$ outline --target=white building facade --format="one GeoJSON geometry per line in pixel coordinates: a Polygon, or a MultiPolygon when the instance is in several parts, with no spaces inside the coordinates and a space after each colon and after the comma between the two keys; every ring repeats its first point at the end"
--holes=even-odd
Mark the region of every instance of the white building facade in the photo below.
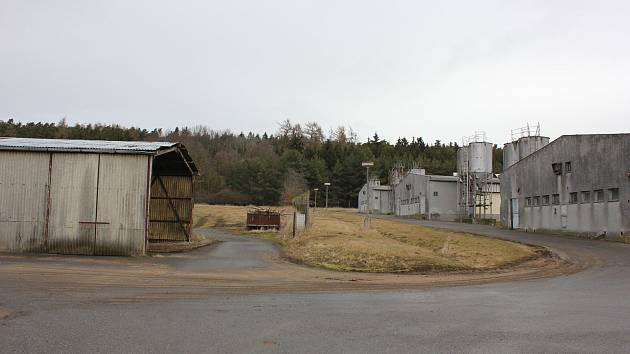
{"type": "MultiPolygon", "coordinates": [[[[427,175],[420,169],[413,169],[400,178],[396,179],[398,183],[392,186],[384,186],[375,180],[370,182],[370,204],[371,212],[375,214],[393,214],[399,216],[410,216],[417,215],[428,219],[445,220],[455,220],[459,219],[458,208],[458,176],[449,176],[427,175]]],[[[364,214],[367,210],[367,189],[365,184],[359,193],[358,201],[359,211],[364,214]]],[[[497,201],[497,210],[499,203],[497,201]]]]}
{"type": "Polygon", "coordinates": [[[502,203],[501,222],[507,227],[531,231],[542,230],[560,231],[591,236],[599,236],[612,239],[625,238],[630,230],[630,134],[602,134],[598,135],[576,135],[562,136],[554,141],[505,169],[501,177],[502,189],[501,197],[502,203]]]}

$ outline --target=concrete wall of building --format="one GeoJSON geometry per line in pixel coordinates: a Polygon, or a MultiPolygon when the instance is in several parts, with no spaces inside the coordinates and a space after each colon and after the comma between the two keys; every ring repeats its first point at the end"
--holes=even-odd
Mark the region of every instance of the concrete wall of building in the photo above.
{"type": "Polygon", "coordinates": [[[427,198],[428,215],[431,219],[450,220],[456,220],[458,217],[457,194],[457,184],[456,180],[450,181],[429,179],[428,191],[426,192],[427,198]]]}
{"type": "Polygon", "coordinates": [[[491,195],[491,205],[486,212],[488,216],[489,214],[488,218],[492,218],[498,221],[500,220],[501,202],[501,196],[500,192],[493,192],[491,195]]]}
{"type": "Polygon", "coordinates": [[[518,229],[564,231],[592,236],[603,235],[609,238],[616,238],[626,235],[630,229],[630,134],[606,134],[604,135],[579,135],[563,136],[505,170],[501,177],[501,222],[507,226],[511,225],[517,210],[511,211],[512,198],[518,201],[518,229]],[[561,174],[554,173],[553,164],[561,164],[561,174]],[[610,196],[612,189],[618,189],[618,197],[615,201],[610,196]],[[601,201],[596,200],[596,191],[603,191],[604,197],[601,201]]]}
{"type": "Polygon", "coordinates": [[[428,176],[419,174],[410,173],[405,176],[398,185],[394,186],[394,194],[395,202],[394,213],[399,216],[422,215],[426,213],[426,196],[428,176]]]}
{"type": "Polygon", "coordinates": [[[435,176],[415,174],[407,174],[394,189],[395,205],[394,210],[395,214],[400,216],[421,215],[427,218],[446,220],[453,220],[457,219],[457,186],[456,179],[448,176],[435,176]]]}
{"type": "Polygon", "coordinates": [[[374,210],[382,214],[390,214],[392,213],[390,201],[392,192],[391,189],[384,190],[382,189],[374,189],[374,195],[375,199],[374,202],[375,206],[374,210]]]}
{"type": "MultiPolygon", "coordinates": [[[[369,207],[371,208],[371,212],[375,214],[389,214],[394,213],[392,209],[393,205],[392,189],[388,186],[381,186],[377,181],[370,181],[370,200],[369,207]]],[[[367,188],[365,184],[360,191],[358,197],[358,207],[360,213],[366,213],[368,209],[367,192],[367,188]]]]}
{"type": "Polygon", "coordinates": [[[501,187],[500,182],[497,178],[493,178],[492,183],[483,186],[483,190],[487,193],[487,199],[485,201],[487,204],[484,211],[484,207],[480,205],[475,208],[475,214],[480,218],[489,219],[493,219],[500,222],[501,198],[501,187]]]}

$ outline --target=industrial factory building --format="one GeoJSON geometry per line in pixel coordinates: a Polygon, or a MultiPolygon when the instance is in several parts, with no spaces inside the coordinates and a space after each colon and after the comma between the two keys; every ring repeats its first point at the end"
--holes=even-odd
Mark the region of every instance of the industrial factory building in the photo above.
{"type": "MultiPolygon", "coordinates": [[[[374,214],[394,214],[400,216],[406,216],[417,215],[435,219],[448,220],[455,220],[457,216],[457,188],[458,176],[448,176],[426,175],[424,169],[412,169],[399,174],[391,185],[381,185],[379,180],[375,179],[371,180],[369,186],[370,212],[374,214]]],[[[368,209],[368,194],[367,185],[364,185],[359,194],[358,198],[359,212],[366,213],[368,209]]]]}
{"type": "Polygon", "coordinates": [[[184,146],[178,143],[94,141],[48,139],[0,138],[0,252],[32,252],[93,255],[144,255],[148,241],[187,241],[190,237],[193,201],[193,176],[197,174],[197,169],[184,146]]]}
{"type": "Polygon", "coordinates": [[[360,191],[358,197],[358,201],[359,211],[362,213],[367,213],[369,207],[371,209],[371,213],[378,214],[391,214],[394,207],[392,195],[392,187],[387,185],[381,185],[379,179],[372,179],[369,184],[370,188],[369,195],[369,204],[368,201],[368,192],[367,185],[364,185],[360,191]]]}
{"type": "MultiPolygon", "coordinates": [[[[452,221],[461,220],[467,217],[463,215],[462,205],[459,204],[462,191],[465,185],[457,174],[451,176],[427,175],[424,169],[412,169],[405,172],[390,185],[381,185],[379,180],[371,180],[370,185],[371,214],[393,214],[399,216],[410,216],[417,215],[430,219],[452,221]]],[[[485,181],[478,195],[487,195],[488,199],[485,204],[479,203],[476,208],[471,203],[469,212],[491,219],[498,219],[500,207],[500,183],[498,178],[492,177],[485,181]]],[[[365,184],[359,193],[358,199],[359,213],[367,213],[367,189],[365,184]]]]}
{"type": "Polygon", "coordinates": [[[390,186],[382,186],[378,180],[371,181],[368,188],[365,184],[358,195],[359,212],[364,213],[368,211],[368,193],[370,198],[369,211],[375,214],[394,214],[400,216],[418,215],[428,219],[488,222],[494,222],[500,219],[501,193],[500,180],[492,172],[493,145],[485,141],[485,133],[477,132],[474,136],[468,137],[457,153],[457,172],[451,176],[427,175],[424,169],[416,168],[405,170],[401,165],[390,172],[390,186]]]}
{"type": "Polygon", "coordinates": [[[562,136],[547,145],[548,139],[536,136],[521,139],[508,145],[504,154],[505,167],[502,176],[502,205],[501,220],[503,224],[514,229],[563,231],[591,236],[599,236],[613,239],[622,237],[630,231],[630,134],[603,134],[599,135],[570,135],[562,136]]]}
{"type": "Polygon", "coordinates": [[[493,173],[493,145],[486,141],[485,132],[476,132],[473,136],[466,138],[462,146],[457,153],[457,174],[459,179],[457,201],[460,220],[483,222],[497,222],[500,218],[500,195],[501,187],[499,179],[493,173]]]}
{"type": "Polygon", "coordinates": [[[395,214],[401,216],[422,215],[430,219],[455,220],[458,218],[457,193],[458,176],[450,176],[426,175],[422,169],[411,169],[395,187],[394,193],[395,197],[395,214]]]}

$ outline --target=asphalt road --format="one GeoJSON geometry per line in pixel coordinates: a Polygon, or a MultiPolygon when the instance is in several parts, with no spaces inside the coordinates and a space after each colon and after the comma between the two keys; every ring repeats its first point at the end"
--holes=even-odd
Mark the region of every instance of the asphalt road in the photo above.
{"type": "Polygon", "coordinates": [[[212,271],[219,271],[260,270],[267,269],[272,267],[271,259],[279,256],[279,249],[274,243],[249,237],[241,236],[218,229],[209,230],[207,229],[197,229],[196,232],[213,238],[222,242],[217,245],[210,248],[202,248],[185,253],[185,257],[168,257],[164,262],[176,270],[197,272],[212,271]]]}
{"type": "MultiPolygon", "coordinates": [[[[90,301],[88,296],[68,296],[68,289],[47,289],[40,291],[22,287],[19,281],[0,283],[0,318],[8,317],[0,321],[0,353],[111,352],[196,353],[381,353],[460,352],[496,353],[515,352],[630,352],[630,245],[507,231],[484,226],[447,223],[423,222],[428,225],[484,234],[546,246],[575,261],[590,264],[589,268],[576,274],[544,279],[400,291],[350,291],[315,293],[289,293],[252,295],[210,294],[194,298],[176,298],[152,301],[148,289],[129,289],[147,295],[146,301],[90,301]]],[[[180,260],[176,257],[162,261],[169,267],[200,271],[217,267],[231,270],[265,268],[277,250],[267,242],[223,234],[224,243],[180,260]]]]}

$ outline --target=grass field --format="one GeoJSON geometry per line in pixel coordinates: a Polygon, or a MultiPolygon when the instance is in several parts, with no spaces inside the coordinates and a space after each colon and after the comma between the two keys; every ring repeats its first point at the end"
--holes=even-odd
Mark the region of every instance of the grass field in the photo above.
{"type": "MultiPolygon", "coordinates": [[[[273,239],[282,245],[285,255],[294,261],[335,270],[371,272],[420,272],[494,269],[518,263],[536,256],[536,250],[528,246],[517,243],[480,236],[458,233],[409,224],[395,220],[373,219],[370,230],[363,227],[363,217],[354,210],[340,209],[314,210],[313,227],[295,238],[291,238],[288,232],[248,232],[245,228],[246,207],[205,205],[195,205],[194,215],[196,227],[223,227],[254,236],[273,239]]],[[[292,211],[288,208],[284,210],[287,214],[292,211]]]]}

